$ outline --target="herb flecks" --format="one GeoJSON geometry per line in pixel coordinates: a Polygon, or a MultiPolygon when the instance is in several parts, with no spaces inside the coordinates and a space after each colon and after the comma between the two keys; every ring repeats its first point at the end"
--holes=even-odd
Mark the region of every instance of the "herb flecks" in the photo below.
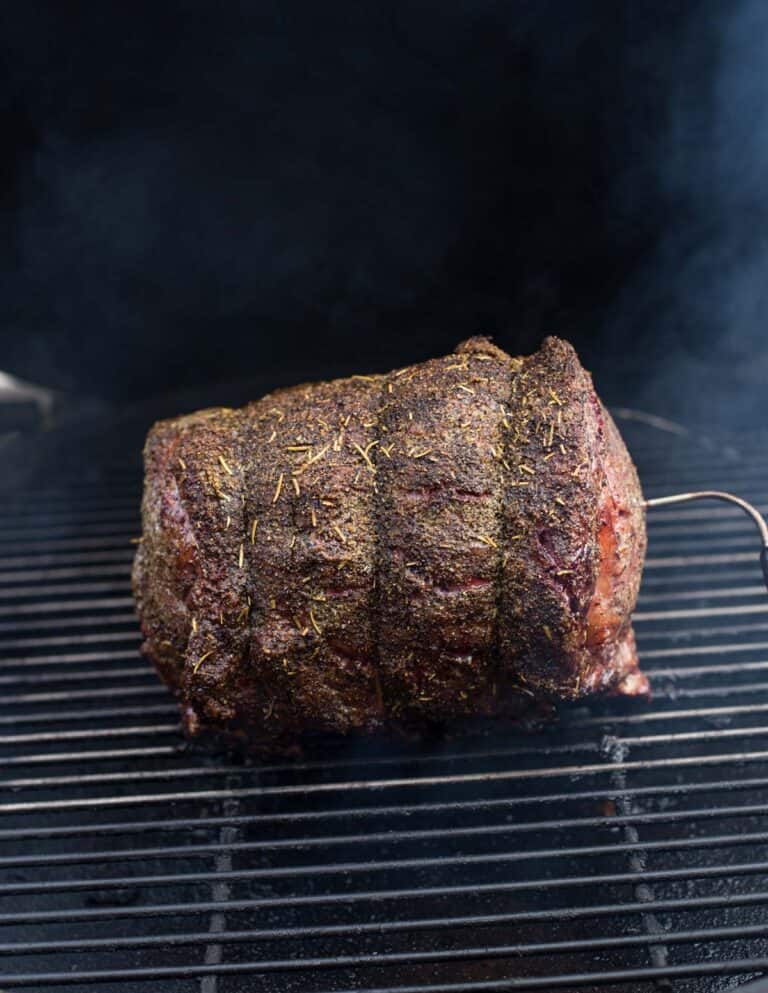
{"type": "Polygon", "coordinates": [[[276,486],[276,488],[272,499],[272,503],[276,504],[280,496],[282,490],[284,477],[284,473],[280,473],[276,486]]]}
{"type": "Polygon", "coordinates": [[[195,663],[193,667],[193,674],[197,673],[200,667],[214,652],[214,650],[209,650],[202,655],[195,663]]]}

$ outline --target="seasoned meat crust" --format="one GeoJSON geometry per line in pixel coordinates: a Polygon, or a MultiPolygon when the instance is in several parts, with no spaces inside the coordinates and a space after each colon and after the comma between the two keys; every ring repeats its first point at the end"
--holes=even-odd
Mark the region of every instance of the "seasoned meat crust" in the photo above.
{"type": "Polygon", "coordinates": [[[638,668],[630,617],[636,600],[645,548],[644,510],[638,479],[624,444],[570,344],[550,337],[532,357],[511,358],[485,338],[472,338],[448,356],[383,374],[282,389],[238,410],[216,408],[155,424],[146,440],[142,539],[134,562],[133,585],[147,655],[180,701],[184,726],[189,736],[212,735],[232,745],[269,751],[289,748],[303,732],[376,731],[477,716],[512,716],[597,692],[647,694],[647,681],[638,668]]]}

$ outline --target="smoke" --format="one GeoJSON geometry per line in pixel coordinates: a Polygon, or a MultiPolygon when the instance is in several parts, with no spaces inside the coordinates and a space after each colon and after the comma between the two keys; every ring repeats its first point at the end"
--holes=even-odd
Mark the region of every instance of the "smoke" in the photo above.
{"type": "MultiPolygon", "coordinates": [[[[635,366],[641,365],[643,352],[648,355],[635,401],[645,406],[661,406],[691,420],[702,419],[723,425],[754,418],[768,374],[768,74],[768,7],[756,0],[735,3],[706,3],[687,19],[676,41],[676,64],[666,89],[666,119],[653,149],[654,194],[663,205],[665,219],[653,246],[617,296],[607,320],[615,360],[625,341],[636,343],[635,366]]],[[[637,191],[629,186],[623,194],[631,198],[637,191]]]]}
{"type": "Polygon", "coordinates": [[[84,4],[78,24],[86,35],[76,39],[73,27],[54,18],[9,26],[19,48],[9,54],[10,73],[34,130],[34,143],[19,160],[18,201],[11,205],[19,262],[6,281],[6,343],[26,373],[113,390],[157,386],[161,375],[178,382],[242,372],[249,363],[295,360],[301,352],[347,351],[371,333],[382,310],[407,307],[417,288],[438,268],[463,219],[461,156],[445,155],[440,138],[447,122],[418,110],[420,104],[438,110],[443,83],[415,57],[398,57],[390,23],[372,4],[335,20],[305,4],[291,14],[231,7],[211,12],[209,5],[179,5],[174,18],[158,23],[150,7],[111,11],[108,21],[94,4],[84,4]],[[42,36],[51,58],[35,68],[25,65],[24,40],[42,36]]]}
{"type": "Polygon", "coordinates": [[[260,373],[286,377],[389,365],[449,349],[469,333],[490,332],[511,351],[530,351],[547,332],[571,337],[609,400],[698,418],[708,398],[764,381],[768,360],[765,337],[768,122],[768,9],[758,1],[618,4],[468,0],[319,5],[301,1],[216,7],[203,3],[106,7],[89,0],[71,5],[26,5],[2,15],[2,117],[9,148],[2,164],[0,214],[8,232],[0,262],[0,366],[29,379],[118,398],[260,373]]]}

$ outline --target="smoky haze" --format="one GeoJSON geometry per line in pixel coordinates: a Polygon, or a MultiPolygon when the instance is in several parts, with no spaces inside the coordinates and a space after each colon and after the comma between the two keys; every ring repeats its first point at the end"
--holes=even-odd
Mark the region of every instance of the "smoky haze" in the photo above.
{"type": "Polygon", "coordinates": [[[450,2],[319,4],[286,1],[272,4],[20,4],[2,13],[2,110],[6,143],[2,170],[2,368],[33,380],[122,402],[214,381],[299,378],[394,365],[446,350],[469,333],[490,333],[510,351],[531,351],[545,333],[571,338],[608,400],[688,419],[745,421],[759,412],[768,365],[765,325],[768,308],[768,7],[757,0],[730,3],[450,2]]]}

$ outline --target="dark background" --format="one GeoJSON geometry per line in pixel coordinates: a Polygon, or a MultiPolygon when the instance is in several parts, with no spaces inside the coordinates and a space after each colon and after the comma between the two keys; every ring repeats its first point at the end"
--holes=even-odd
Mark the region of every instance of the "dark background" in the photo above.
{"type": "Polygon", "coordinates": [[[490,333],[509,351],[532,351],[546,332],[572,339],[609,402],[643,407],[691,421],[747,423],[766,414],[768,270],[768,5],[757,0],[718,2],[423,0],[408,2],[99,3],[6,4],[0,18],[0,110],[4,148],[0,161],[0,308],[0,368],[59,389],[124,405],[213,383],[250,381],[252,386],[387,367],[440,353],[471,333],[490,333]]]}

